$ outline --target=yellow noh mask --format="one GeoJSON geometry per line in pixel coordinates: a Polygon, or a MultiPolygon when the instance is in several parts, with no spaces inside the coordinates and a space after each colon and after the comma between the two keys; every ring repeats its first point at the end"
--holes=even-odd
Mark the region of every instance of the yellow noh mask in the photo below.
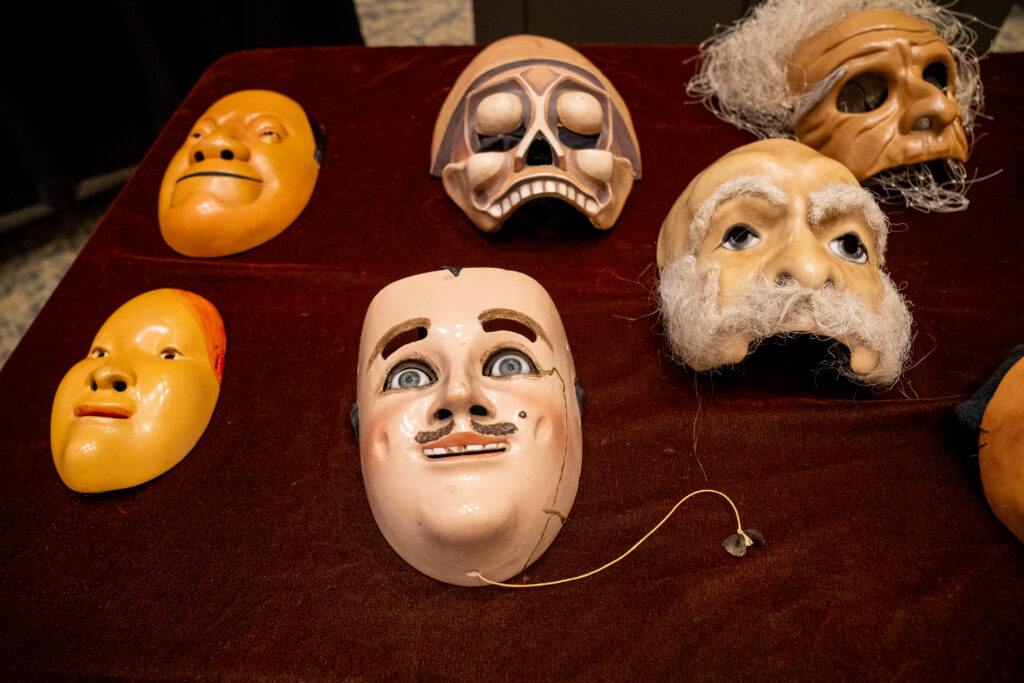
{"type": "Polygon", "coordinates": [[[490,268],[446,269],[402,279],[381,290],[371,303],[363,326],[358,368],[358,419],[363,477],[372,512],[385,538],[400,556],[418,570],[438,580],[461,585],[483,585],[473,570],[500,581],[522,571],[546,550],[564,523],[576,495],[582,456],[581,425],[572,358],[560,318],[550,297],[536,281],[520,273],[490,268]]]}
{"type": "Polygon", "coordinates": [[[875,201],[844,166],[802,144],[788,140],[765,140],[734,149],[699,174],[682,193],[662,225],[656,254],[662,277],[659,286],[667,334],[673,350],[686,364],[700,371],[742,361],[752,343],[769,336],[803,333],[835,339],[850,349],[850,376],[866,383],[891,383],[897,379],[908,352],[911,320],[904,302],[883,270],[887,223],[875,201]]]}
{"type": "Polygon", "coordinates": [[[219,395],[226,345],[223,323],[215,307],[203,297],[182,290],[157,289],[135,297],[116,310],[98,331],[87,358],[77,363],[64,377],[56,392],[51,417],[51,450],[58,473],[66,486],[81,493],[96,493],[135,486],[159,476],[181,461],[199,440],[211,417],[219,395]]]}
{"type": "Polygon", "coordinates": [[[319,172],[320,149],[316,139],[318,133],[303,108],[295,101],[276,92],[261,90],[247,90],[233,93],[217,101],[200,117],[183,145],[173,157],[162,180],[159,197],[159,222],[162,235],[169,246],[183,255],[194,257],[217,257],[238,253],[260,245],[282,232],[302,213],[313,191],[319,172]]]}

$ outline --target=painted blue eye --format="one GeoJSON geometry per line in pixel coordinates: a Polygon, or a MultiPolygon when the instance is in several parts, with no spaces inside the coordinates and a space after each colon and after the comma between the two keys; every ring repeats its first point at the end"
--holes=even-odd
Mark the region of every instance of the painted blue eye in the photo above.
{"type": "Polygon", "coordinates": [[[423,362],[415,361],[407,361],[397,365],[388,375],[383,390],[387,391],[418,388],[430,385],[437,381],[436,375],[432,369],[423,362]]]}
{"type": "Polygon", "coordinates": [[[739,223],[728,228],[720,244],[723,248],[734,251],[740,251],[748,249],[754,246],[760,242],[761,238],[756,229],[744,223],[739,223]]]}
{"type": "Polygon", "coordinates": [[[854,232],[850,232],[832,240],[829,244],[831,251],[841,258],[852,263],[862,264],[868,262],[868,254],[865,246],[858,235],[854,232]]]}
{"type": "Polygon", "coordinates": [[[530,357],[522,351],[508,348],[495,352],[486,360],[483,370],[483,375],[494,377],[507,377],[528,374],[537,374],[536,366],[530,357]]]}

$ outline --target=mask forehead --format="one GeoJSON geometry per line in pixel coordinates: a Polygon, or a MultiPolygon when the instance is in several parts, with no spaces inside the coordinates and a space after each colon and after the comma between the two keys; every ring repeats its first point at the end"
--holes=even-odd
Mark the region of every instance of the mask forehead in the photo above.
{"type": "Polygon", "coordinates": [[[894,10],[870,10],[850,16],[798,44],[790,58],[790,86],[797,86],[817,83],[834,70],[850,60],[876,52],[888,50],[894,41],[905,41],[908,45],[919,46],[935,43],[946,45],[930,26],[919,20],[894,10]]]}
{"type": "MultiPolygon", "coordinates": [[[[481,332],[481,315],[494,317],[494,312],[506,311],[511,315],[521,315],[536,324],[539,341],[547,341],[553,350],[569,348],[562,324],[551,298],[539,283],[522,273],[491,268],[467,268],[460,271],[458,276],[446,269],[414,276],[392,283],[379,292],[370,305],[365,318],[360,347],[360,371],[382,360],[380,352],[388,337],[419,326],[425,326],[429,337],[431,329],[442,330],[458,339],[460,327],[467,335],[481,332]]],[[[568,370],[572,370],[570,356],[568,370]]]]}

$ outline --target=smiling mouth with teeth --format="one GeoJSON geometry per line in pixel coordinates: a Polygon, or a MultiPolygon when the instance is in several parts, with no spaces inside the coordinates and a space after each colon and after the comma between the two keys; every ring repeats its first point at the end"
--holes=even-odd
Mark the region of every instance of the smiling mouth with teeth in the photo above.
{"type": "Polygon", "coordinates": [[[481,457],[491,457],[505,452],[509,446],[508,442],[502,441],[501,442],[468,444],[464,445],[442,446],[423,449],[424,455],[431,459],[439,459],[464,456],[481,457]]]}
{"type": "Polygon", "coordinates": [[[545,196],[558,197],[569,203],[574,205],[581,211],[591,216],[597,213],[599,207],[596,201],[572,185],[561,180],[550,179],[544,180],[537,179],[523,181],[516,185],[500,199],[494,201],[487,211],[493,218],[499,218],[508,214],[519,205],[529,199],[545,196]]]}

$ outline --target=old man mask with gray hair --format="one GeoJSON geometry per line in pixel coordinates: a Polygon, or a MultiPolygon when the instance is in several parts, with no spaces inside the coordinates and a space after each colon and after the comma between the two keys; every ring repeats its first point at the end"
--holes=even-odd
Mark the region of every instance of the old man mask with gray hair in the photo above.
{"type": "Polygon", "coordinates": [[[700,372],[742,361],[753,343],[771,336],[804,333],[836,340],[849,349],[849,365],[841,371],[855,381],[882,386],[896,382],[909,355],[911,318],[905,302],[883,270],[888,223],[871,195],[843,165],[802,144],[786,139],[759,141],[731,151],[700,173],[677,199],[660,229],[657,252],[661,308],[670,349],[683,363],[700,372]]]}
{"type": "Polygon", "coordinates": [[[857,178],[880,192],[884,201],[900,203],[925,211],[954,211],[966,208],[968,142],[983,99],[973,32],[948,10],[926,0],[767,0],[742,19],[703,43],[701,68],[688,85],[687,93],[700,97],[717,116],[762,138],[792,137],[845,164],[857,178]]]}

